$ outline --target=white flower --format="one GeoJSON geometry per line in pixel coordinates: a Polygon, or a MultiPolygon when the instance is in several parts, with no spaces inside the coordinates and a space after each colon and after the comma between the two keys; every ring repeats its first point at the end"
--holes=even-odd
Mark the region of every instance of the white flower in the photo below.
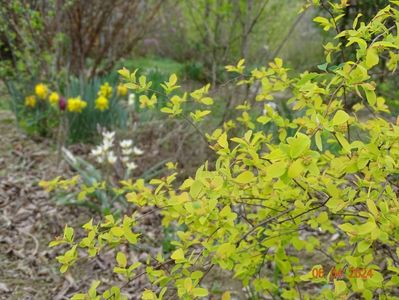
{"type": "Polygon", "coordinates": [[[129,94],[128,99],[128,105],[130,106],[134,106],[135,102],[135,94],[131,93],[133,94],[129,94]]]}
{"type": "Polygon", "coordinates": [[[103,150],[101,146],[97,146],[97,147],[91,150],[91,155],[96,157],[102,155],[103,151],[103,150]]]}
{"type": "Polygon", "coordinates": [[[134,151],[130,148],[126,148],[128,149],[122,149],[122,153],[124,156],[128,156],[132,154],[133,152],[134,151]]]}
{"type": "Polygon", "coordinates": [[[132,140],[123,140],[120,142],[120,146],[123,148],[130,148],[132,146],[133,142],[132,140]]]}
{"type": "Polygon", "coordinates": [[[116,162],[117,158],[114,154],[113,151],[110,151],[108,154],[107,159],[110,164],[114,164],[116,162]]]}
{"type": "Polygon", "coordinates": [[[101,164],[102,162],[103,164],[104,158],[102,156],[98,156],[96,159],[97,162],[101,164]]]}
{"type": "Polygon", "coordinates": [[[112,147],[114,142],[114,140],[115,132],[110,132],[104,131],[103,134],[103,147],[104,151],[106,151],[112,147]]]}
{"type": "Polygon", "coordinates": [[[131,162],[127,164],[128,171],[129,170],[133,170],[137,168],[137,165],[133,162],[131,162]]]}
{"type": "Polygon", "coordinates": [[[121,158],[122,162],[127,163],[129,161],[129,157],[128,156],[124,156],[121,158]]]}
{"type": "Polygon", "coordinates": [[[133,153],[136,155],[141,155],[145,152],[144,151],[136,147],[133,148],[133,153]]]}
{"type": "Polygon", "coordinates": [[[115,134],[115,132],[109,132],[105,131],[102,133],[105,140],[113,141],[115,134]]]}
{"type": "Polygon", "coordinates": [[[104,139],[103,142],[103,148],[105,152],[110,149],[113,145],[113,140],[104,139]]]}
{"type": "Polygon", "coordinates": [[[332,235],[330,239],[330,241],[334,241],[338,239],[340,235],[337,233],[336,233],[332,235]]]}

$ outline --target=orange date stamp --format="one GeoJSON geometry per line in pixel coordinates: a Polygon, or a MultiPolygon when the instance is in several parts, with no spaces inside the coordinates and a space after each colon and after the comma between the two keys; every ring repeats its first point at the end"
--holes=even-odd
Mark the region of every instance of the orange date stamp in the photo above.
{"type": "Polygon", "coordinates": [[[339,279],[349,278],[350,279],[356,278],[366,280],[373,277],[373,269],[365,268],[357,268],[351,267],[348,269],[336,268],[335,266],[331,268],[329,272],[325,272],[324,268],[322,267],[314,267],[311,272],[314,279],[317,279],[328,278],[328,274],[330,280],[339,279]]]}

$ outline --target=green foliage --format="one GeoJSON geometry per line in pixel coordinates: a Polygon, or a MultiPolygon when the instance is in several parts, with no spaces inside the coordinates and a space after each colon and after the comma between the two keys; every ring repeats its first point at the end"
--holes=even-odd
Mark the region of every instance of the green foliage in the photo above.
{"type": "Polygon", "coordinates": [[[111,76],[112,77],[95,78],[91,80],[80,80],[76,78],[72,78],[65,90],[65,97],[68,98],[79,96],[87,102],[87,107],[80,113],[68,113],[69,135],[69,141],[73,143],[81,141],[94,142],[94,140],[98,135],[98,127],[104,127],[110,130],[118,128],[126,128],[128,118],[129,110],[134,110],[134,108],[127,105],[128,95],[121,96],[117,94],[117,85],[116,78],[111,76]],[[112,92],[108,99],[110,107],[103,111],[98,110],[96,107],[96,101],[101,85],[108,82],[112,88],[112,92]]]}
{"type": "MultiPolygon", "coordinates": [[[[139,219],[128,213],[117,219],[110,215],[95,223],[91,221],[83,226],[86,234],[82,239],[74,240],[72,231],[67,226],[62,237],[51,244],[62,243],[69,245],[64,255],[59,256],[62,273],[81,257],[100,255],[105,249],[116,248],[116,272],[124,275],[127,284],[139,276],[147,276],[152,289],[143,291],[142,299],[160,299],[165,295],[171,298],[192,299],[207,297],[210,291],[204,280],[214,269],[221,269],[239,281],[256,295],[271,295],[284,299],[337,299],[343,296],[368,299],[396,299],[399,283],[399,205],[398,198],[399,124],[383,118],[388,111],[383,98],[378,95],[372,75],[377,60],[394,55],[399,47],[397,27],[388,25],[399,21],[398,1],[391,1],[392,5],[380,10],[369,23],[359,23],[337,35],[344,43],[330,49],[326,56],[328,64],[347,47],[356,47],[356,57],[333,68],[321,67],[320,72],[304,72],[296,76],[277,58],[266,66],[246,72],[244,60],[226,69],[239,75],[237,84],[262,85],[255,102],[265,103],[265,113],[256,115],[256,106],[245,103],[236,108],[243,113],[209,133],[203,134],[197,125],[210,119],[215,101],[209,94],[210,84],[189,93],[182,90],[174,74],[162,84],[162,95],[169,99],[160,111],[170,118],[186,119],[206,141],[216,157],[216,161],[204,162],[193,175],[182,182],[177,182],[177,171],[145,184],[141,179],[133,180],[127,185],[120,181],[120,190],[135,207],[150,207],[162,213],[162,226],[180,226],[172,243],[175,248],[169,253],[160,253],[155,257],[149,257],[144,267],[136,265],[119,252],[124,248],[134,252],[134,245],[146,242],[146,233],[137,233],[139,219]],[[336,268],[345,270],[345,278],[338,278],[324,270],[320,261],[307,261],[306,256],[316,257],[317,251],[325,255],[336,268]],[[288,98],[287,105],[294,112],[292,120],[285,117],[266,104],[282,93],[288,98]],[[261,125],[274,124],[279,136],[273,137],[271,132],[257,129],[257,122],[261,125]],[[350,96],[356,102],[354,111],[344,111],[344,104],[350,96]],[[350,270],[366,270],[364,278],[355,277],[350,270]],[[359,116],[365,110],[373,113],[371,117],[359,116]],[[315,268],[320,276],[315,279],[311,272],[315,268]],[[234,134],[233,128],[241,129],[244,134],[234,134]],[[308,291],[309,283],[317,288],[308,291]],[[266,267],[264,263],[270,263],[273,271],[266,267]],[[331,280],[331,288],[326,287],[331,280]]],[[[126,87],[144,95],[142,107],[154,108],[157,96],[149,79],[123,68],[119,73],[126,87]]],[[[119,287],[111,287],[107,294],[114,293],[116,299],[122,298],[119,287]]],[[[335,13],[344,9],[346,1],[331,5],[335,13]]]]}
{"type": "Polygon", "coordinates": [[[49,43],[47,35],[53,33],[53,30],[46,30],[46,27],[54,21],[54,15],[56,6],[54,1],[48,1],[47,5],[41,10],[32,3],[27,3],[17,0],[4,2],[0,9],[0,17],[1,21],[0,30],[0,46],[4,55],[0,62],[0,77],[10,80],[17,80],[21,83],[30,82],[44,74],[53,79],[56,56],[54,55],[55,51],[58,47],[62,37],[58,36],[58,42],[55,38],[53,43],[49,43]]]}
{"type": "Polygon", "coordinates": [[[137,69],[136,77],[145,76],[147,82],[151,82],[151,86],[148,87],[152,93],[148,95],[144,90],[135,90],[136,100],[134,105],[134,109],[137,113],[137,116],[141,123],[147,122],[160,117],[159,108],[163,107],[167,99],[167,96],[163,94],[164,90],[160,85],[168,81],[171,72],[177,75],[180,75],[184,73],[183,65],[180,64],[172,60],[156,58],[140,58],[138,59],[131,59],[123,62],[124,68],[137,69]],[[148,110],[147,107],[157,108],[157,110],[148,110]],[[156,94],[156,102],[154,99],[156,94]],[[144,98],[140,96],[147,96],[144,98]]]}
{"type": "Polygon", "coordinates": [[[205,81],[205,76],[206,78],[204,67],[202,63],[194,61],[189,62],[185,63],[184,68],[184,72],[186,76],[187,79],[195,80],[196,81],[201,82],[205,81]]]}
{"type": "Polygon", "coordinates": [[[390,109],[394,114],[398,114],[399,112],[399,89],[397,88],[395,80],[388,80],[384,82],[383,82],[378,86],[379,90],[379,91],[387,100],[387,105],[388,103],[390,109]]]}

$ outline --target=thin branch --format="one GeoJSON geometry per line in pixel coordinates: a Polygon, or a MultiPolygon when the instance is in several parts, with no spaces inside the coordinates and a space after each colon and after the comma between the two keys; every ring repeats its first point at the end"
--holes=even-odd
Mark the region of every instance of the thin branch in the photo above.
{"type": "Polygon", "coordinates": [[[232,200],[236,203],[243,204],[251,206],[260,207],[272,210],[277,212],[281,212],[283,211],[270,207],[271,206],[267,206],[260,204],[254,204],[245,202],[237,201],[236,201],[232,200]]]}
{"type": "Polygon", "coordinates": [[[289,39],[289,38],[295,30],[296,26],[298,25],[305,15],[307,11],[308,10],[305,10],[298,16],[296,20],[291,26],[288,32],[285,36],[283,40],[281,41],[279,45],[273,53],[271,57],[272,59],[278,56],[280,52],[286,43],[289,39]]]}
{"type": "Polygon", "coordinates": [[[328,201],[330,200],[330,195],[327,200],[326,200],[321,204],[318,206],[312,208],[304,212],[300,213],[297,215],[291,218],[288,218],[278,222],[280,224],[281,224],[287,221],[295,219],[310,212],[321,208],[325,206],[328,201]]]}
{"type": "Polygon", "coordinates": [[[195,123],[192,122],[188,117],[183,114],[182,115],[184,119],[185,120],[198,132],[204,141],[207,145],[210,145],[206,137],[206,136],[195,123]]]}
{"type": "Polygon", "coordinates": [[[214,264],[211,264],[210,266],[205,272],[201,279],[199,280],[198,284],[199,286],[205,277],[211,270],[214,266],[214,264]]]}
{"type": "Polygon", "coordinates": [[[236,244],[237,246],[241,243],[240,242],[244,240],[257,229],[264,226],[281,217],[294,210],[294,208],[289,208],[291,209],[288,209],[275,216],[269,218],[262,222],[258,224],[253,228],[246,233],[236,244]]]}
{"type": "Polygon", "coordinates": [[[323,254],[331,260],[336,264],[338,263],[335,259],[335,258],[330,255],[321,248],[316,248],[314,249],[322,253],[323,254]]]}

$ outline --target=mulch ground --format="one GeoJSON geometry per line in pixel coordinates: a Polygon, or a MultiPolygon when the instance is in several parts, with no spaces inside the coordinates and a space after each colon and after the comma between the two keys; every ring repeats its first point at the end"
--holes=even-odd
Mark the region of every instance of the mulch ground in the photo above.
{"type": "MultiPolygon", "coordinates": [[[[59,265],[54,257],[63,253],[59,247],[49,248],[48,243],[58,235],[62,234],[65,224],[69,224],[75,228],[87,222],[94,214],[87,209],[73,206],[61,206],[56,204],[55,200],[38,186],[38,182],[43,179],[50,179],[60,174],[73,174],[64,163],[57,167],[56,147],[52,142],[44,140],[36,142],[29,138],[16,128],[14,119],[11,113],[6,111],[0,111],[0,299],[55,299],[69,299],[73,293],[86,291],[91,282],[96,279],[102,280],[106,283],[112,284],[114,279],[110,279],[108,275],[113,273],[111,265],[115,262],[114,252],[105,253],[100,257],[74,267],[64,275],[59,272],[59,265]]],[[[130,299],[136,299],[146,285],[144,281],[138,280],[133,284],[123,289],[130,299]]],[[[137,260],[146,259],[145,255],[132,253],[137,260]]]]}

